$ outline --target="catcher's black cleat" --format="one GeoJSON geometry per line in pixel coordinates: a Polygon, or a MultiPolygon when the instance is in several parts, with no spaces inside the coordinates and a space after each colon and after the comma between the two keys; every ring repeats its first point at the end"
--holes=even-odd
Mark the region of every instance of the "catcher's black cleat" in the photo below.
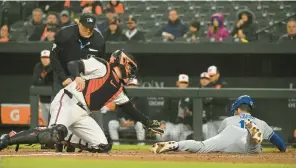
{"type": "Polygon", "coordinates": [[[61,144],[55,144],[55,148],[56,152],[63,152],[63,146],[65,145],[61,144]]]}
{"type": "Polygon", "coordinates": [[[109,144],[105,145],[102,144],[96,147],[93,147],[85,149],[85,150],[90,152],[93,153],[109,153],[111,151],[112,147],[113,144],[109,144]]]}
{"type": "Polygon", "coordinates": [[[3,134],[0,138],[0,151],[8,147],[9,143],[9,138],[10,138],[8,134],[3,134]]]}
{"type": "Polygon", "coordinates": [[[45,149],[43,150],[50,149],[55,149],[55,146],[52,144],[42,144],[41,147],[41,149],[45,149]]]}
{"type": "Polygon", "coordinates": [[[105,144],[100,144],[100,145],[96,147],[91,147],[84,150],[86,150],[93,153],[109,153],[112,149],[113,145],[113,141],[110,136],[107,135],[106,137],[108,142],[108,144],[104,145],[105,144]]]}
{"type": "Polygon", "coordinates": [[[64,147],[66,148],[66,152],[73,153],[71,152],[75,152],[75,147],[73,145],[69,144],[68,144],[64,147]]]}

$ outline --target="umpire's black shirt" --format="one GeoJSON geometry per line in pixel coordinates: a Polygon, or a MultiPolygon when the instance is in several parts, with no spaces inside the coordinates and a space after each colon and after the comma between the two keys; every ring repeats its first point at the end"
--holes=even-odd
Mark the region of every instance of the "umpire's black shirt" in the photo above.
{"type": "Polygon", "coordinates": [[[103,57],[105,53],[105,42],[103,37],[100,31],[95,28],[91,37],[87,38],[82,37],[79,32],[78,25],[74,24],[69,26],[64,27],[56,34],[51,53],[50,58],[54,73],[53,94],[53,98],[57,94],[59,90],[63,88],[62,83],[64,81],[68,78],[74,79],[70,74],[67,68],[67,63],[74,60],[84,59],[92,56],[99,57],[103,57]]]}

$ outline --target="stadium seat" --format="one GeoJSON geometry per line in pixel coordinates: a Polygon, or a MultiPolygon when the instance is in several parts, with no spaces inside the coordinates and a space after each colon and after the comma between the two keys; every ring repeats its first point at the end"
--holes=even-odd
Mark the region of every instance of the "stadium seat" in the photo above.
{"type": "Polygon", "coordinates": [[[33,1],[22,1],[21,4],[21,8],[22,12],[21,15],[22,13],[22,18],[25,19],[32,14],[32,12],[37,6],[37,2],[33,1]]]}
{"type": "Polygon", "coordinates": [[[22,32],[24,24],[24,21],[20,20],[21,21],[18,21],[12,25],[11,24],[10,31],[10,41],[26,41],[26,40],[24,37],[22,40],[22,32]]]}

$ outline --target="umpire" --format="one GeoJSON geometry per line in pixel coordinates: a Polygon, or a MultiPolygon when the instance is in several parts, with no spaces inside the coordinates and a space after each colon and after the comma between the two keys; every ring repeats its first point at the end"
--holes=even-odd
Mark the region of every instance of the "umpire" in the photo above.
{"type": "Polygon", "coordinates": [[[72,78],[67,68],[67,63],[74,60],[85,59],[91,57],[103,57],[105,53],[105,41],[100,31],[96,27],[96,16],[90,13],[85,13],[80,16],[79,23],[61,28],[61,30],[56,34],[54,42],[52,47],[52,51],[50,55],[51,64],[53,69],[54,75],[53,88],[53,92],[52,99],[59,91],[59,90],[66,86],[76,79],[72,78]]]}

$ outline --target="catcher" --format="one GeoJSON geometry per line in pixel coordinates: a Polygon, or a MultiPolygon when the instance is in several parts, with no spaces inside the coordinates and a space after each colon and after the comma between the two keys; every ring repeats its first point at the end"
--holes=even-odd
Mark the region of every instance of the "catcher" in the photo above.
{"type": "Polygon", "coordinates": [[[52,102],[50,111],[51,117],[48,128],[42,130],[38,129],[31,129],[17,133],[11,136],[7,134],[2,135],[0,139],[0,151],[10,145],[27,144],[34,144],[38,143],[50,146],[56,144],[67,143],[75,147],[92,152],[109,152],[112,148],[112,143],[108,141],[101,128],[89,114],[94,111],[98,111],[109,102],[113,102],[125,111],[130,116],[135,120],[141,122],[149,132],[162,134],[163,130],[159,129],[160,123],[155,120],[150,120],[133,106],[126,94],[124,86],[129,80],[135,78],[138,69],[136,61],[132,55],[122,50],[116,50],[111,56],[109,62],[99,58],[92,57],[76,61],[72,61],[68,63],[68,68],[72,76],[75,77],[75,81],[71,83],[63,89],[57,94],[52,102]]]}

